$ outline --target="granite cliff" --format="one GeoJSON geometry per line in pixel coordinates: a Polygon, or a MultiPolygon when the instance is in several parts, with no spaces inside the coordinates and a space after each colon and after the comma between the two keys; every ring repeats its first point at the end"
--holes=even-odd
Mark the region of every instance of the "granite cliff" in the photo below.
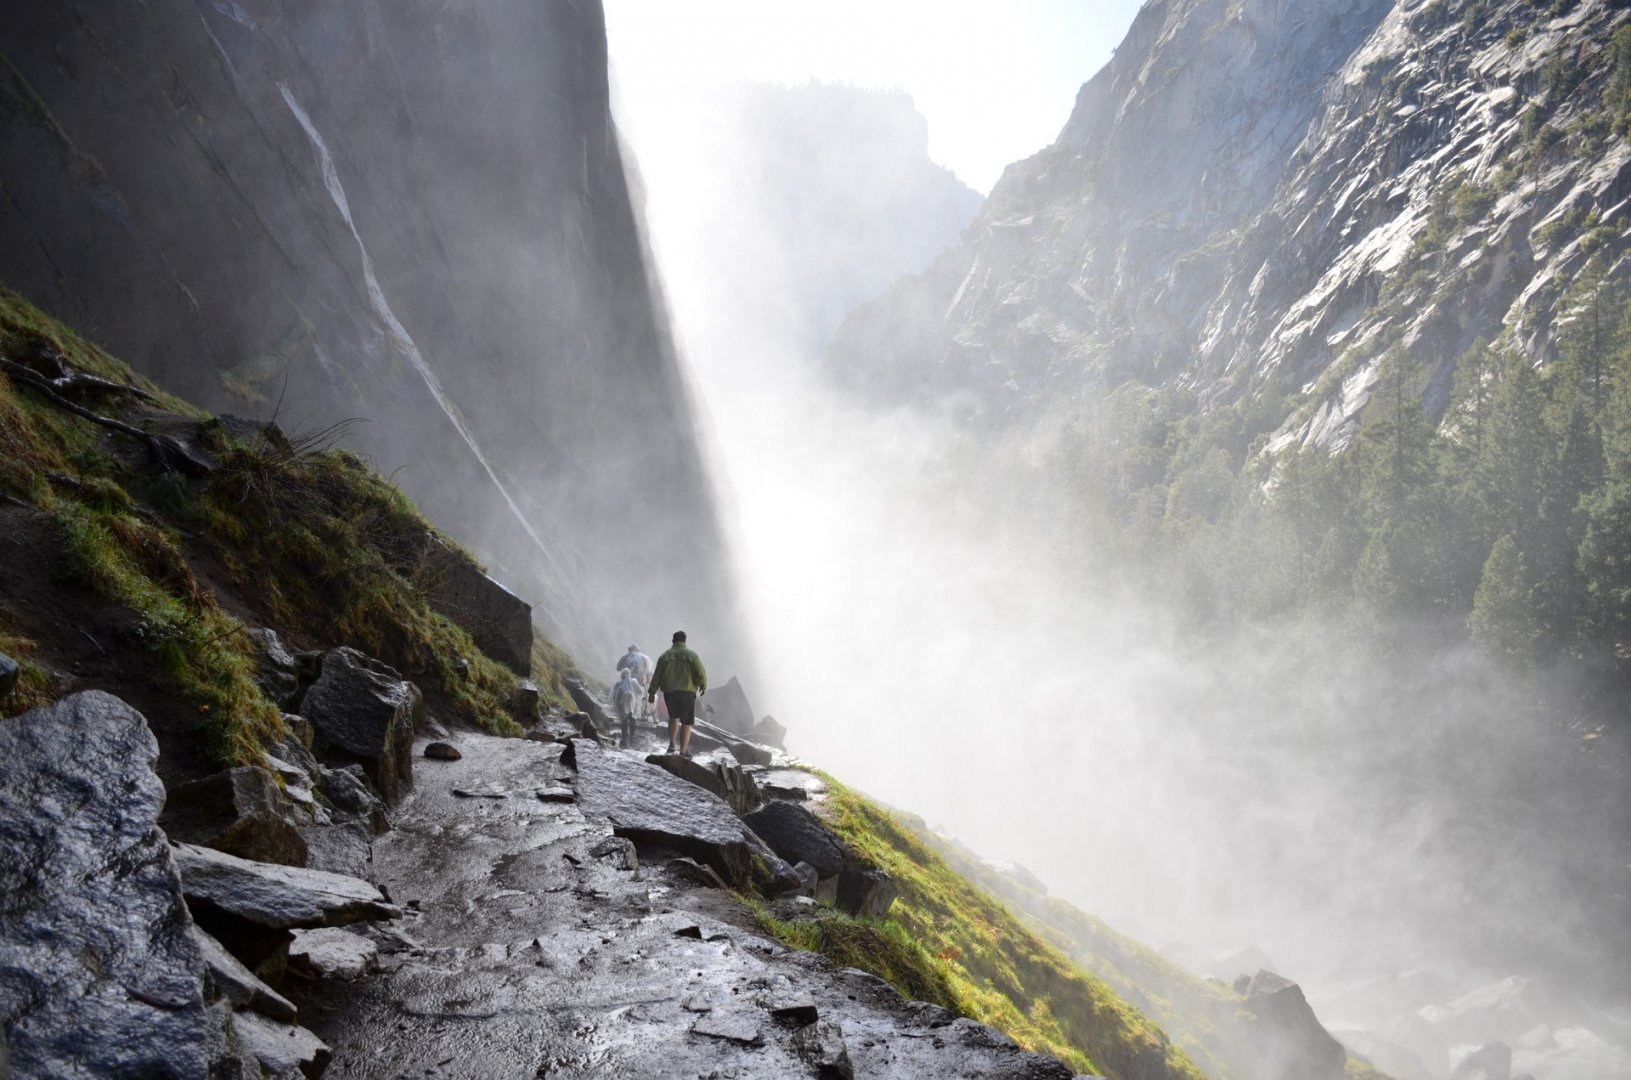
{"type": "Polygon", "coordinates": [[[609,653],[624,644],[636,611],[663,627],[683,619],[722,642],[731,629],[731,591],[685,384],[642,236],[636,190],[609,113],[604,19],[598,2],[370,5],[251,0],[176,6],[31,4],[0,6],[1,280],[80,327],[162,384],[214,410],[277,419],[292,430],[315,430],[355,418],[338,441],[367,453],[531,602],[542,627],[564,640],[609,653]],[[654,584],[629,574],[632,567],[685,566],[654,584]],[[664,528],[624,527],[633,503],[664,528]]]}

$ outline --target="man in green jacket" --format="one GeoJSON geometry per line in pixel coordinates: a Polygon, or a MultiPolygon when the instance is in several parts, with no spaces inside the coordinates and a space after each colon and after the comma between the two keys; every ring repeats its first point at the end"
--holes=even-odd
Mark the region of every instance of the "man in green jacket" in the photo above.
{"type": "Polygon", "coordinates": [[[668,715],[670,739],[667,753],[675,753],[677,734],[679,751],[686,757],[691,756],[688,748],[695,717],[697,698],[706,693],[707,675],[699,656],[686,645],[686,632],[678,631],[673,634],[672,647],[658,657],[648,688],[648,702],[654,701],[657,692],[662,691],[668,715]]]}

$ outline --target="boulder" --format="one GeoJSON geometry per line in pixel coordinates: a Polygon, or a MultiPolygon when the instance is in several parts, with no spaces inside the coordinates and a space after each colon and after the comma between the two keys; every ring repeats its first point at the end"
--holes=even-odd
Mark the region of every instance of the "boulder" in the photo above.
{"type": "Polygon", "coordinates": [[[637,845],[667,849],[712,867],[727,883],[736,888],[759,887],[771,892],[797,886],[792,870],[746,828],[724,800],[637,757],[601,748],[596,742],[576,738],[569,747],[578,776],[579,805],[586,816],[607,819],[616,834],[633,840],[637,845]]]}
{"type": "Polygon", "coordinates": [[[1500,1042],[1490,1042],[1468,1054],[1456,1064],[1450,1075],[1450,1080],[1511,1080],[1512,1050],[1507,1044],[1500,1042]]]}
{"type": "Polygon", "coordinates": [[[1243,1009],[1256,1020],[1253,1042],[1259,1057],[1258,1075],[1265,1080],[1339,1080],[1343,1076],[1347,1055],[1340,1043],[1321,1025],[1298,985],[1271,972],[1262,969],[1245,984],[1243,1009]]]}
{"type": "Polygon", "coordinates": [[[820,877],[819,872],[808,862],[801,861],[794,864],[793,869],[795,874],[799,880],[798,893],[804,896],[813,897],[818,889],[820,877]]]}
{"type": "Polygon", "coordinates": [[[747,735],[755,726],[754,715],[744,690],[737,678],[733,676],[721,686],[711,687],[702,700],[702,708],[707,721],[737,736],[747,735]]]}
{"type": "Polygon", "coordinates": [[[785,751],[785,742],[786,728],[772,716],[766,715],[745,734],[754,741],[768,745],[785,751]]]}
{"type": "Polygon", "coordinates": [[[246,766],[223,771],[179,786],[168,794],[162,822],[170,838],[199,844],[248,859],[297,867],[307,864],[307,846],[300,827],[313,823],[312,813],[299,809],[269,771],[260,767],[246,766]]]}
{"type": "Polygon", "coordinates": [[[294,655],[287,650],[276,632],[268,628],[253,628],[248,632],[257,649],[257,682],[269,698],[282,709],[290,710],[297,709],[303,686],[300,676],[300,666],[294,655]]]}
{"type": "Polygon", "coordinates": [[[722,890],[729,888],[725,882],[711,866],[704,865],[689,857],[681,856],[669,860],[663,866],[664,873],[670,878],[678,883],[722,890]]]}
{"type": "Polygon", "coordinates": [[[514,705],[516,713],[523,723],[534,723],[539,716],[541,704],[541,694],[537,683],[531,678],[518,679],[514,695],[514,705]]]}
{"type": "Polygon", "coordinates": [[[713,724],[699,720],[694,726],[692,746],[697,747],[703,745],[698,743],[698,735],[703,736],[730,752],[742,765],[759,766],[768,766],[774,763],[776,753],[769,748],[744,739],[713,724]]]}
{"type": "Polygon", "coordinates": [[[604,704],[593,695],[581,680],[567,678],[564,682],[573,701],[582,714],[587,714],[600,731],[611,731],[616,729],[615,721],[608,713],[604,704]]]}
{"type": "Polygon", "coordinates": [[[374,941],[341,928],[323,928],[297,932],[289,950],[288,967],[290,971],[314,979],[354,980],[377,969],[379,949],[374,941]]]}
{"type": "Polygon", "coordinates": [[[18,663],[6,654],[0,652],[0,699],[4,699],[12,693],[20,676],[20,667],[18,663]]]}
{"type": "Polygon", "coordinates": [[[461,752],[454,746],[446,742],[436,741],[426,745],[423,752],[423,756],[429,759],[445,761],[456,761],[462,758],[461,752]]]}
{"type": "Polygon", "coordinates": [[[793,1047],[816,1076],[853,1080],[854,1071],[843,1037],[842,1027],[835,1023],[818,1021],[810,1024],[796,1032],[793,1037],[793,1047]]]}
{"type": "Polygon", "coordinates": [[[430,607],[466,630],[483,653],[524,677],[531,675],[534,632],[530,606],[487,575],[466,555],[453,549],[433,533],[426,533],[420,559],[430,607]]]}
{"type": "Polygon", "coordinates": [[[311,1078],[319,1077],[327,1067],[331,1054],[327,1045],[307,1029],[278,1023],[253,1012],[241,1012],[234,1015],[234,1032],[239,1042],[260,1064],[264,1076],[281,1079],[301,1076],[311,1078]]]}
{"type": "Polygon", "coordinates": [[[853,866],[847,866],[838,876],[835,903],[839,909],[856,916],[881,919],[886,914],[898,895],[898,889],[889,875],[881,869],[853,866]]]}
{"type": "Polygon", "coordinates": [[[151,767],[159,748],[142,715],[115,697],[91,690],[0,723],[0,894],[0,1015],[11,1074],[19,1076],[214,1076],[229,1059],[221,1026],[227,1011],[209,1006],[204,994],[205,964],[188,915],[168,844],[156,823],[165,791],[151,767]]]}
{"type": "Polygon", "coordinates": [[[307,848],[306,868],[368,879],[372,874],[372,846],[369,828],[361,822],[351,821],[306,828],[301,831],[307,848]]]}
{"type": "Polygon", "coordinates": [[[584,712],[570,714],[566,719],[573,727],[576,736],[594,741],[599,745],[608,745],[609,741],[597,725],[591,714],[584,712]]]}
{"type": "Polygon", "coordinates": [[[297,1011],[294,1005],[252,973],[211,936],[194,925],[188,928],[201,953],[205,966],[208,996],[225,1001],[235,1009],[256,1011],[275,1021],[292,1024],[297,1020],[297,1011]]]}
{"type": "Polygon", "coordinates": [[[766,798],[802,801],[827,794],[828,790],[826,783],[816,776],[803,770],[787,768],[774,768],[759,771],[754,774],[757,785],[766,798]]]}
{"type": "Polygon", "coordinates": [[[728,803],[737,814],[742,815],[750,813],[762,804],[762,798],[752,777],[745,774],[735,761],[702,761],[677,754],[654,754],[647,757],[646,761],[711,792],[728,803]]]}
{"type": "Polygon", "coordinates": [[[319,753],[339,752],[363,765],[385,803],[393,806],[412,786],[412,740],[421,705],[420,691],[390,667],[354,649],[344,646],[324,654],[320,675],[301,700],[302,715],[313,724],[319,753]]]}
{"type": "Polygon", "coordinates": [[[374,835],[387,831],[390,826],[384,805],[380,799],[369,790],[362,767],[356,763],[338,769],[322,768],[320,774],[320,792],[329,804],[333,816],[341,822],[350,821],[361,823],[374,835]]]}
{"type": "Polygon", "coordinates": [[[807,993],[787,992],[770,996],[764,1003],[765,1011],[777,1022],[802,1027],[816,1022],[819,1018],[818,1008],[812,996],[807,993]]]}
{"type": "Polygon", "coordinates": [[[839,874],[850,860],[849,853],[838,838],[805,807],[794,802],[774,801],[743,817],[744,822],[783,859],[790,863],[806,862],[823,878],[839,874]]]}
{"type": "Polygon", "coordinates": [[[400,917],[400,909],[387,902],[378,889],[367,881],[330,872],[255,862],[191,844],[174,844],[174,862],[181,876],[183,892],[190,908],[217,910],[260,926],[277,929],[307,929],[400,917]]]}
{"type": "Polygon", "coordinates": [[[266,978],[280,975],[293,930],[345,925],[361,921],[397,918],[401,914],[372,884],[354,877],[324,871],[253,862],[207,848],[182,843],[173,846],[173,858],[181,877],[183,894],[195,920],[249,968],[266,978]]]}

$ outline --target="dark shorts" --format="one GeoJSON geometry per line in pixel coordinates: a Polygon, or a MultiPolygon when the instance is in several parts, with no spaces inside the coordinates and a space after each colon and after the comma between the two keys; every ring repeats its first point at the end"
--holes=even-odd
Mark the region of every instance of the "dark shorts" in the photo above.
{"type": "Polygon", "coordinates": [[[683,691],[664,691],[663,695],[669,718],[685,725],[692,725],[695,721],[696,693],[683,691]]]}

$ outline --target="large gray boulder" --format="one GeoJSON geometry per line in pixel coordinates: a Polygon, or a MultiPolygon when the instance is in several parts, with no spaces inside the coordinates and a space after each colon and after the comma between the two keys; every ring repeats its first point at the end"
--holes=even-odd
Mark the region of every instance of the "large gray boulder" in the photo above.
{"type": "Polygon", "coordinates": [[[193,911],[216,910],[266,928],[286,930],[349,925],[358,922],[397,918],[402,912],[373,885],[360,879],[330,872],[255,862],[197,845],[175,844],[174,861],[181,876],[184,895],[193,911]]]}
{"type": "Polygon", "coordinates": [[[0,1016],[14,1076],[206,1076],[232,1057],[222,1033],[226,1006],[211,1008],[204,993],[204,964],[165,837],[156,824],[165,793],[151,767],[159,751],[142,715],[111,695],[92,690],[0,723],[0,923],[0,1016]]]}
{"type": "Polygon", "coordinates": [[[1260,1058],[1257,1073],[1263,1080],[1339,1080],[1343,1076],[1347,1055],[1343,1047],[1320,1023],[1297,984],[1269,971],[1260,970],[1245,984],[1243,1009],[1261,1027],[1252,1040],[1260,1058]]]}
{"type": "Polygon", "coordinates": [[[735,735],[741,736],[749,734],[755,726],[754,714],[744,690],[736,677],[733,676],[722,685],[710,688],[699,705],[709,722],[735,735]]]}
{"type": "Polygon", "coordinates": [[[773,801],[744,817],[743,821],[782,858],[790,863],[804,862],[814,867],[820,877],[826,878],[838,875],[850,861],[849,853],[835,835],[801,804],[783,801],[773,801]]]}
{"type": "Polygon", "coordinates": [[[711,867],[735,888],[757,888],[769,895],[796,888],[798,880],[790,867],[745,826],[728,804],[717,796],[639,758],[603,748],[584,738],[571,742],[571,762],[578,772],[579,805],[586,816],[603,818],[611,824],[615,833],[641,845],[670,850],[711,867]]]}
{"type": "Polygon", "coordinates": [[[181,876],[183,892],[194,919],[258,976],[280,978],[294,930],[333,926],[400,917],[401,912],[370,883],[344,874],[255,862],[199,846],[180,844],[173,848],[174,863],[181,876]]]}
{"type": "Polygon", "coordinates": [[[772,716],[766,715],[757,722],[746,734],[753,741],[786,751],[785,742],[786,728],[772,716]]]}
{"type": "Polygon", "coordinates": [[[597,729],[602,732],[614,732],[617,728],[615,721],[607,711],[605,705],[591,693],[582,681],[570,678],[563,681],[574,703],[581,712],[589,717],[597,729]]]}
{"type": "Polygon", "coordinates": [[[468,557],[457,552],[432,533],[427,533],[421,563],[425,576],[427,597],[431,608],[466,630],[484,653],[524,677],[531,675],[533,638],[532,607],[481,571],[468,557]]]}
{"type": "Polygon", "coordinates": [[[169,793],[162,821],[169,837],[195,843],[257,861],[294,866],[306,866],[308,850],[301,828],[314,824],[312,814],[297,807],[268,771],[251,765],[227,770],[179,786],[169,793]]]}
{"type": "Polygon", "coordinates": [[[269,698],[282,709],[294,709],[298,704],[302,688],[299,661],[284,645],[276,631],[269,628],[253,628],[248,632],[257,649],[257,682],[269,698]]]}
{"type": "Polygon", "coordinates": [[[316,737],[315,750],[328,754],[340,753],[362,764],[385,803],[393,806],[412,786],[412,740],[422,701],[418,689],[387,665],[347,646],[334,649],[323,656],[320,675],[301,700],[301,715],[313,725],[316,737]]]}
{"type": "Polygon", "coordinates": [[[645,760],[720,797],[739,815],[749,814],[762,804],[763,799],[753,778],[745,772],[734,759],[723,760],[716,758],[705,761],[676,754],[652,754],[645,760]]]}

